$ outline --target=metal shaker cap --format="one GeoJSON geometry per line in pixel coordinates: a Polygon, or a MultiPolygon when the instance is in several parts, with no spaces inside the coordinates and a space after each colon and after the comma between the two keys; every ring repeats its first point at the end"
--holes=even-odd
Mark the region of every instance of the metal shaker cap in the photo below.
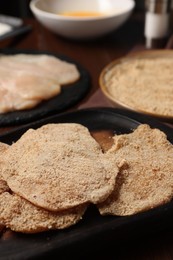
{"type": "Polygon", "coordinates": [[[153,13],[163,14],[164,13],[169,13],[171,10],[171,0],[146,0],[145,2],[146,10],[153,13]]]}

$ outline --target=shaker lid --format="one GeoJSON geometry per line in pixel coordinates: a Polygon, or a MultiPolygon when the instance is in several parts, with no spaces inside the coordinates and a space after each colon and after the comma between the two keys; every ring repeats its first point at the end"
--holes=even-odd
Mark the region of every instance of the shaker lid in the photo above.
{"type": "Polygon", "coordinates": [[[146,8],[149,12],[158,13],[166,13],[170,12],[171,8],[171,2],[173,1],[169,0],[146,0],[145,3],[146,8]]]}

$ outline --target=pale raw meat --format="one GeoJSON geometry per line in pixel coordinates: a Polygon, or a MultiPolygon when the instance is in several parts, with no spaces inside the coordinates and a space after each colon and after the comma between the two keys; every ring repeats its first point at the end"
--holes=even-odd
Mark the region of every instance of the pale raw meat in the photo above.
{"type": "Polygon", "coordinates": [[[17,55],[1,56],[0,61],[0,66],[6,66],[10,68],[18,71],[25,70],[29,71],[34,74],[42,76],[45,75],[58,81],[59,84],[68,84],[73,82],[77,80],[80,76],[78,71],[75,65],[59,59],[50,55],[33,55],[19,54],[15,54],[17,55]]]}
{"type": "Polygon", "coordinates": [[[0,58],[0,113],[4,113],[12,111],[19,110],[29,109],[34,107],[44,100],[47,100],[61,93],[61,84],[69,84],[79,79],[79,73],[75,65],[61,60],[55,57],[48,55],[43,55],[17,54],[15,55],[1,55],[0,58]]]}

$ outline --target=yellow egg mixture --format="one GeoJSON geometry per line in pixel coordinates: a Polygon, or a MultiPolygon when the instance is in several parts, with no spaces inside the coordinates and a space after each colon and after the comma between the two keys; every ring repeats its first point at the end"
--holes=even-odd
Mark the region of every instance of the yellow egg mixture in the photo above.
{"type": "Polygon", "coordinates": [[[68,12],[63,12],[62,15],[66,16],[81,17],[92,17],[99,16],[103,16],[104,14],[100,12],[85,11],[70,11],[68,12]]]}

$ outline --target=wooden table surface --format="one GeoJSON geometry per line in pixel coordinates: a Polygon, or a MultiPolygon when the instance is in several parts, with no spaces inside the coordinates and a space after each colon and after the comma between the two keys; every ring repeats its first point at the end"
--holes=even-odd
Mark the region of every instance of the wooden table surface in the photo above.
{"type": "MultiPolygon", "coordinates": [[[[56,53],[63,54],[70,57],[75,60],[88,70],[91,76],[92,84],[91,92],[78,104],[70,110],[72,110],[90,107],[109,106],[108,102],[99,89],[99,84],[98,80],[101,70],[109,63],[113,60],[128,54],[133,51],[144,48],[144,39],[143,35],[144,23],[143,17],[139,15],[133,15],[129,21],[117,31],[105,37],[96,40],[88,41],[76,41],[64,39],[50,32],[44,28],[33,18],[27,18],[24,23],[32,25],[32,30],[26,34],[13,38],[8,39],[0,42],[0,48],[32,49],[37,50],[50,51],[56,53]]],[[[80,252],[80,248],[78,248],[76,258],[79,259],[87,259],[95,254],[94,259],[150,259],[169,260],[173,259],[173,225],[168,229],[153,234],[151,229],[151,234],[147,234],[146,236],[140,236],[136,239],[134,238],[127,241],[124,239],[120,245],[116,247],[116,243],[113,241],[108,241],[104,248],[101,248],[95,252],[90,252],[89,248],[87,253],[85,251],[85,256],[80,252]]],[[[10,128],[8,127],[0,127],[0,134],[10,128]]],[[[10,127],[11,128],[16,128],[16,125],[10,127]]]]}

